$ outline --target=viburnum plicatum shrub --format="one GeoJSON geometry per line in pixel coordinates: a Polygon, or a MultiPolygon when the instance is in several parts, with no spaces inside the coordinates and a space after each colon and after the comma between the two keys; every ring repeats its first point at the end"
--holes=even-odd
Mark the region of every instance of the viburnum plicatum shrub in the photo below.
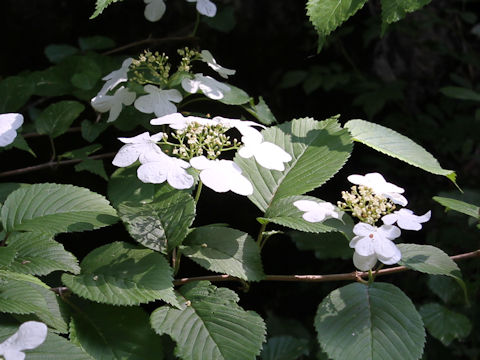
{"type": "MultiPolygon", "coordinates": [[[[445,176],[455,182],[455,172],[443,169],[432,155],[407,137],[385,127],[359,119],[340,123],[338,115],[324,120],[300,118],[279,124],[261,97],[257,104],[246,92],[226,82],[236,71],[220,65],[209,50],[181,47],[174,56],[150,49],[118,62],[92,51],[83,54],[67,53],[60,47],[46,51],[54,65],[46,70],[6,79],[0,85],[1,91],[10,91],[14,100],[0,99],[0,143],[4,156],[11,147],[32,151],[22,135],[24,125],[51,139],[52,161],[47,165],[74,163],[77,171],[91,171],[109,182],[106,196],[73,185],[50,183],[0,183],[1,224],[0,273],[0,354],[5,360],[32,359],[162,359],[170,355],[166,337],[174,341],[174,355],[182,359],[280,359],[306,358],[310,350],[306,341],[293,337],[269,337],[264,320],[254,309],[242,309],[237,292],[213,282],[227,278],[245,283],[276,280],[263,272],[261,251],[267,239],[282,227],[302,233],[335,234],[337,243],[329,243],[349,255],[352,273],[330,275],[330,280],[351,280],[350,284],[336,288],[320,301],[314,319],[318,343],[327,357],[335,359],[420,359],[425,341],[425,326],[436,338],[462,338],[470,332],[468,319],[443,307],[419,313],[407,295],[395,285],[377,280],[385,265],[402,265],[391,273],[407,269],[451,277],[464,287],[458,266],[445,252],[433,246],[402,243],[402,231],[420,231],[432,214],[408,202],[405,189],[388,181],[388,174],[373,173],[348,175],[352,187],[342,192],[336,205],[306,194],[324,185],[346,164],[356,141],[427,172],[445,176]],[[228,191],[247,198],[260,210],[258,234],[249,234],[211,219],[211,225],[195,226],[196,211],[204,186],[221,195],[228,191]],[[81,123],[82,138],[90,143],[115,123],[129,123],[136,135],[119,137],[112,163],[118,169],[107,175],[101,159],[109,156],[91,156],[103,146],[95,143],[60,155],[55,153],[54,139],[68,131],[88,105],[99,115],[95,121],[85,120],[81,123]],[[122,221],[131,239],[113,238],[84,256],[81,261],[56,240],[58,234],[80,232],[80,237],[122,221]],[[248,119],[181,110],[185,104],[206,100],[244,109],[252,116],[248,119]],[[175,279],[183,256],[212,272],[212,276],[175,279]],[[37,116],[16,112],[33,97],[63,98],[41,109],[37,116]],[[452,335],[448,326],[439,324],[434,314],[440,312],[444,322],[462,323],[461,330],[452,335]],[[61,278],[62,286],[51,287],[51,273],[61,278]]],[[[145,19],[158,21],[167,9],[163,0],[145,0],[145,19]]],[[[478,219],[478,210],[472,205],[444,198],[435,198],[439,203],[478,219]]],[[[211,0],[188,1],[194,3],[199,16],[215,17],[217,7],[211,0]]],[[[109,39],[93,38],[81,42],[88,51],[103,48],[109,39]]],[[[113,1],[98,1],[96,15],[113,1]]],[[[312,282],[329,277],[311,275],[312,282]]],[[[24,174],[30,170],[16,169],[11,173],[24,174]]]]}

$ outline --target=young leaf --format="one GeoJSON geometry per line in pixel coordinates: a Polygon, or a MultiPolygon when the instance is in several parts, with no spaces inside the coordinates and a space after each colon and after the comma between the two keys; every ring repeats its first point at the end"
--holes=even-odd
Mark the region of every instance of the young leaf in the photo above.
{"type": "Polygon", "coordinates": [[[309,352],[309,341],[306,339],[300,339],[290,336],[276,336],[268,339],[267,343],[264,346],[261,355],[260,360],[295,360],[301,358],[303,355],[308,356],[309,352]]]}
{"type": "Polygon", "coordinates": [[[455,183],[456,174],[451,170],[443,169],[435,158],[423,148],[408,138],[390,129],[377,124],[371,123],[367,121],[355,119],[347,122],[345,126],[350,132],[354,140],[364,144],[378,151],[434,174],[445,176],[455,183]]]}
{"type": "Polygon", "coordinates": [[[475,218],[480,220],[480,207],[472,204],[468,203],[455,199],[436,196],[432,199],[444,206],[448,210],[453,210],[475,218]]]}
{"type": "Polygon", "coordinates": [[[243,106],[247,111],[258,119],[262,124],[266,125],[270,125],[276,123],[277,121],[275,117],[268,106],[261,95],[259,98],[258,104],[254,105],[252,98],[251,106],[243,106]]]}
{"type": "Polygon", "coordinates": [[[427,4],[431,2],[431,0],[381,0],[382,14],[382,29],[381,33],[384,34],[388,24],[399,21],[405,17],[407,13],[410,13],[420,9],[427,4]]]}
{"type": "Polygon", "coordinates": [[[193,230],[189,235],[181,248],[182,254],[209,270],[234,276],[249,281],[258,281],[264,278],[264,276],[260,254],[260,250],[254,240],[246,233],[231,228],[214,226],[204,226],[193,230]]]}
{"type": "Polygon", "coordinates": [[[335,290],[326,297],[319,306],[315,319],[315,326],[320,344],[329,357],[336,360],[364,359],[381,360],[415,360],[421,357],[425,340],[425,332],[421,318],[410,299],[399,289],[390,284],[376,282],[370,285],[354,283],[335,290]]]}
{"type": "Polygon", "coordinates": [[[79,313],[73,312],[70,327],[70,338],[72,342],[79,345],[95,359],[126,359],[159,360],[163,359],[163,349],[161,340],[150,327],[148,314],[139,307],[116,307],[74,299],[70,299],[77,309],[82,309],[79,313]]]}
{"type": "Polygon", "coordinates": [[[317,202],[323,202],[320,200],[310,196],[289,196],[274,201],[267,210],[263,218],[265,220],[297,230],[308,232],[322,233],[326,232],[339,231],[343,232],[348,237],[352,232],[353,226],[353,222],[350,216],[344,212],[338,211],[340,215],[340,219],[330,218],[323,221],[314,223],[304,220],[303,217],[304,212],[293,205],[294,202],[300,200],[309,200],[317,202]]]}
{"type": "Polygon", "coordinates": [[[249,95],[243,90],[239,88],[232,85],[228,84],[228,88],[229,86],[231,90],[224,93],[224,97],[220,99],[217,100],[220,102],[229,105],[241,105],[247,103],[250,99],[249,95]]]}
{"type": "Polygon", "coordinates": [[[93,142],[103,131],[107,129],[110,124],[110,123],[101,122],[97,123],[93,123],[88,120],[83,120],[81,124],[81,133],[83,138],[89,142],[93,142]]]}
{"type": "Polygon", "coordinates": [[[324,44],[327,36],[339,26],[363,7],[367,0],[307,0],[307,14],[311,22],[315,28],[319,36],[319,41],[318,50],[320,51],[324,44]]]}
{"type": "Polygon", "coordinates": [[[425,324],[425,326],[431,335],[442,342],[447,347],[455,339],[462,339],[466,337],[470,334],[472,327],[472,323],[465,315],[451,311],[442,305],[435,303],[432,303],[421,306],[419,311],[425,324]]]}
{"type": "Polygon", "coordinates": [[[292,160],[285,164],[285,170],[281,171],[265,169],[256,163],[253,157],[248,159],[243,158],[236,154],[235,161],[242,169],[243,173],[254,186],[254,193],[248,197],[260,210],[266,211],[274,200],[291,195],[301,195],[322,185],[336,173],[344,164],[350,155],[352,148],[352,142],[347,130],[341,128],[336,119],[330,119],[318,122],[310,118],[304,118],[291,121],[262,131],[265,140],[280,146],[292,156],[292,160]]]}
{"type": "Polygon", "coordinates": [[[27,77],[13,76],[4,79],[0,83],[0,114],[3,113],[15,112],[19,110],[28,100],[33,94],[35,87],[35,83],[27,77]]]}
{"type": "Polygon", "coordinates": [[[17,253],[15,260],[8,269],[16,272],[34,275],[45,275],[58,270],[67,271],[76,274],[80,272],[78,261],[71,253],[66,251],[63,246],[52,239],[52,235],[34,232],[24,232],[20,233],[14,233],[9,236],[7,249],[12,249],[17,253]]]}
{"type": "Polygon", "coordinates": [[[111,4],[122,0],[96,0],[95,12],[94,12],[90,18],[91,19],[95,18],[96,17],[102,13],[105,8],[111,4]]]}
{"type": "Polygon", "coordinates": [[[89,172],[99,176],[108,181],[108,176],[105,170],[103,161],[98,159],[86,159],[81,162],[75,165],[74,169],[78,172],[83,171],[89,171],[89,172]]]}
{"type": "Polygon", "coordinates": [[[36,130],[41,134],[46,134],[54,138],[59,136],[66,132],[77,117],[82,113],[85,108],[84,105],[76,101],[61,101],[50,105],[42,112],[35,122],[36,130]]]}
{"type": "Polygon", "coordinates": [[[158,334],[168,334],[176,341],[177,345],[175,353],[179,357],[185,360],[203,359],[216,360],[253,360],[260,352],[261,346],[265,339],[265,325],[261,317],[253,311],[246,311],[236,304],[240,298],[232,291],[225,288],[218,288],[207,282],[202,281],[185,285],[179,289],[178,293],[183,302],[182,309],[176,309],[169,306],[163,306],[155,310],[151,316],[151,325],[158,334]]]}
{"type": "Polygon", "coordinates": [[[6,200],[1,210],[2,223],[6,232],[19,231],[30,231],[43,232],[51,234],[58,233],[91,230],[113,224],[117,221],[116,212],[104,197],[87,189],[69,185],[47,184],[35,184],[28,187],[18,189],[10,194],[6,200]]]}
{"type": "Polygon", "coordinates": [[[119,168],[113,173],[108,184],[108,198],[117,209],[121,202],[128,201],[139,203],[144,203],[151,202],[153,199],[155,188],[154,184],[144,183],[137,178],[137,166],[129,166],[131,167],[119,168]]]}
{"type": "Polygon", "coordinates": [[[172,189],[155,196],[154,202],[145,204],[128,202],[124,202],[119,205],[119,214],[122,220],[126,225],[127,229],[132,237],[141,244],[153,250],[165,253],[172,250],[182,242],[187,234],[187,230],[192,223],[195,217],[195,207],[194,200],[189,194],[172,189]]]}
{"type": "Polygon", "coordinates": [[[76,294],[89,300],[116,305],[136,305],[160,299],[174,305],[178,305],[173,291],[172,276],[173,272],[165,258],[160,254],[148,249],[139,248],[131,244],[120,242],[115,242],[100,247],[89,253],[80,264],[82,271],[80,275],[62,274],[62,281],[76,294]]]}
{"type": "Polygon", "coordinates": [[[47,46],[44,50],[45,55],[51,63],[59,63],[67,57],[78,53],[79,49],[73,46],[66,44],[52,44],[47,46]]]}

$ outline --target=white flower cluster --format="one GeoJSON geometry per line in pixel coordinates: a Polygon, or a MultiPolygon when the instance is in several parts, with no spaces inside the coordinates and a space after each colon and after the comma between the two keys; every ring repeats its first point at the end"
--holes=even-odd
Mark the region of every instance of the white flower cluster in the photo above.
{"type": "MultiPolygon", "coordinates": [[[[385,215],[381,218],[384,224],[380,227],[364,222],[360,222],[354,226],[353,231],[356,236],[350,241],[349,246],[355,249],[353,260],[354,264],[359,270],[366,271],[372,269],[378,260],[387,265],[396,264],[401,258],[401,252],[393,241],[401,235],[401,229],[418,231],[422,228],[421,224],[428,221],[431,216],[431,210],[421,216],[417,216],[409,209],[404,208],[385,215]]],[[[384,213],[387,208],[378,199],[390,199],[393,203],[404,206],[409,203],[403,195],[404,189],[387,182],[380,173],[369,173],[364,176],[360,175],[349,175],[348,180],[352,183],[366,188],[377,197],[373,203],[378,202],[378,212],[384,213]]],[[[304,211],[303,218],[310,222],[319,222],[329,218],[339,218],[339,215],[332,204],[326,202],[320,203],[308,200],[301,200],[293,203],[299,210],[304,211]]],[[[367,206],[362,199],[354,199],[350,193],[353,202],[360,208],[367,206]]],[[[362,196],[367,192],[363,192],[358,196],[362,196]]],[[[368,215],[368,219],[373,218],[368,215]]]]}
{"type": "Polygon", "coordinates": [[[0,345],[0,355],[4,357],[7,360],[21,360],[25,359],[25,355],[24,350],[31,350],[41,345],[45,340],[47,336],[47,326],[43,323],[35,321],[27,321],[20,326],[17,332],[8,338],[2,343],[0,345]]]}
{"type": "MultiPolygon", "coordinates": [[[[166,8],[165,1],[163,0],[143,0],[147,4],[145,8],[144,15],[146,19],[152,22],[155,22],[161,19],[165,12],[166,8]]],[[[186,0],[189,2],[196,2],[196,8],[199,13],[208,17],[215,17],[217,9],[215,4],[210,0],[186,0]]]]}
{"type": "Polygon", "coordinates": [[[0,147],[4,147],[11,144],[15,139],[17,135],[16,131],[23,123],[23,115],[16,113],[7,113],[5,114],[0,114],[0,147]]]}
{"type": "MultiPolygon", "coordinates": [[[[113,161],[113,165],[121,167],[129,166],[139,159],[141,165],[136,172],[141,181],[148,183],[162,183],[166,181],[173,187],[177,189],[188,189],[194,184],[194,177],[188,173],[187,169],[191,167],[199,171],[200,180],[208,187],[217,192],[232,191],[241,195],[252,195],[253,187],[249,180],[243,176],[240,168],[232,160],[209,159],[203,155],[191,157],[188,162],[184,160],[167,156],[156,143],[165,137],[162,132],[151,136],[146,132],[132,138],[118,138],[125,144],[119,151],[113,161]]],[[[167,125],[174,130],[182,131],[192,124],[197,124],[203,126],[220,126],[226,129],[236,128],[242,136],[241,140],[245,145],[239,149],[239,156],[246,158],[254,157],[259,164],[267,169],[284,171],[284,163],[292,159],[290,155],[277,145],[264,141],[262,135],[255,127],[265,127],[254,122],[225,118],[219,116],[209,119],[192,116],[185,117],[179,113],[175,113],[151,120],[151,125],[167,125]]]]}

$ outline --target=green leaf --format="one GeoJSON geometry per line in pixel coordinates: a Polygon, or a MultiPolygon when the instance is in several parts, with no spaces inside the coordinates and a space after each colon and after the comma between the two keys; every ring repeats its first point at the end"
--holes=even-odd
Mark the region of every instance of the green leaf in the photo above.
{"type": "Polygon", "coordinates": [[[275,117],[268,106],[265,102],[263,98],[260,95],[259,99],[258,104],[254,105],[253,102],[253,98],[252,100],[251,107],[245,107],[246,110],[251,114],[257,118],[261,123],[266,125],[270,125],[277,122],[277,121],[275,117]]]}
{"type": "Polygon", "coordinates": [[[96,152],[102,148],[102,145],[98,144],[93,144],[77,149],[68,151],[58,156],[60,160],[61,159],[67,158],[68,159],[85,159],[90,155],[96,152]]]}
{"type": "Polygon", "coordinates": [[[7,273],[3,271],[0,275],[0,312],[19,314],[35,314],[39,319],[58,331],[64,333],[68,332],[68,327],[60,310],[58,300],[55,294],[44,284],[41,286],[28,281],[15,280],[9,277],[1,276],[7,273]]]}
{"type": "Polygon", "coordinates": [[[306,339],[301,339],[295,338],[291,336],[276,336],[270,338],[264,346],[261,355],[260,360],[296,360],[302,357],[303,355],[308,356],[309,352],[309,341],[306,339]]]}
{"type": "Polygon", "coordinates": [[[19,134],[17,134],[16,138],[15,138],[13,143],[11,145],[12,147],[25,151],[29,153],[33,156],[36,157],[36,155],[32,149],[30,147],[23,136],[19,134]]]}
{"type": "Polygon", "coordinates": [[[188,194],[174,189],[155,196],[154,202],[144,204],[140,203],[124,202],[120,204],[118,208],[120,217],[125,224],[131,236],[137,241],[150,249],[164,253],[171,251],[183,241],[187,234],[187,230],[192,223],[195,217],[195,204],[193,198],[188,194]]]}
{"type": "Polygon", "coordinates": [[[326,297],[319,306],[315,319],[315,326],[320,344],[329,357],[338,360],[364,359],[381,360],[415,360],[421,357],[425,340],[425,332],[421,318],[411,301],[401,290],[390,284],[376,282],[368,286],[360,283],[354,283],[335,290],[326,297]]]}
{"type": "MultiPolygon", "coordinates": [[[[70,80],[73,85],[79,89],[84,90],[94,90],[95,86],[100,79],[102,74],[101,68],[97,64],[95,60],[90,57],[84,56],[78,56],[67,59],[71,63],[67,65],[71,67],[72,76],[71,74],[70,80]]],[[[87,92],[85,97],[89,98],[92,92],[87,92]]],[[[85,98],[82,96],[78,96],[80,99],[85,98]]]]}
{"type": "Polygon", "coordinates": [[[51,233],[69,232],[91,230],[110,225],[117,222],[116,212],[104,197],[87,189],[69,185],[47,184],[35,184],[25,188],[18,189],[9,195],[1,210],[1,214],[3,226],[6,231],[30,231],[51,233]]]}
{"type": "Polygon", "coordinates": [[[22,187],[27,187],[31,186],[29,184],[17,183],[0,183],[0,204],[4,202],[10,193],[22,187]]]}
{"type": "Polygon", "coordinates": [[[480,93],[478,93],[468,88],[452,86],[447,86],[449,87],[444,87],[440,89],[440,92],[446,96],[451,98],[463,100],[480,101],[480,93]]]}
{"type": "Polygon", "coordinates": [[[93,142],[102,132],[108,128],[110,123],[102,123],[104,122],[97,123],[93,123],[88,120],[83,120],[81,124],[81,133],[83,138],[89,142],[93,142]]]}
{"type": "Polygon", "coordinates": [[[405,17],[407,13],[410,13],[420,9],[432,0],[381,0],[382,12],[382,29],[381,33],[384,34],[388,24],[399,21],[405,17]]]}
{"type": "Polygon", "coordinates": [[[250,99],[249,95],[243,90],[239,88],[229,84],[227,84],[230,89],[230,91],[224,93],[224,97],[220,99],[217,100],[220,102],[229,105],[241,105],[247,103],[250,99]]]}
{"type": "Polygon", "coordinates": [[[0,247],[0,268],[10,267],[9,266],[14,260],[16,255],[16,251],[14,248],[10,247],[0,247]]]}
{"type": "Polygon", "coordinates": [[[76,101],[60,101],[60,102],[49,105],[40,115],[36,120],[35,125],[38,133],[50,135],[53,138],[60,136],[67,131],[75,119],[82,113],[85,108],[84,105],[76,101]]]}
{"type": "Polygon", "coordinates": [[[42,71],[37,71],[33,72],[29,75],[29,79],[34,83],[35,87],[34,94],[40,96],[45,96],[50,97],[66,95],[72,91],[72,85],[69,78],[69,73],[64,66],[58,65],[57,66],[53,66],[42,71]]]}
{"type": "Polygon", "coordinates": [[[131,167],[119,168],[113,173],[108,184],[108,197],[112,204],[117,208],[123,201],[129,201],[139,203],[144,203],[151,202],[153,199],[155,188],[154,184],[144,183],[137,178],[137,166],[129,166],[131,167]]]}
{"type": "Polygon", "coordinates": [[[466,337],[470,334],[472,327],[472,323],[465,315],[451,311],[447,308],[437,303],[429,303],[431,304],[422,305],[419,311],[425,324],[425,326],[431,335],[442,342],[447,347],[455,339],[462,339],[466,337]]]}
{"type": "Polygon", "coordinates": [[[16,253],[15,261],[10,265],[9,269],[16,272],[34,275],[45,275],[58,270],[67,271],[76,274],[80,272],[78,261],[71,253],[66,251],[62,245],[53,240],[51,235],[33,232],[28,232],[24,233],[14,233],[9,236],[8,241],[8,249],[13,249],[16,253]]]}
{"type": "Polygon", "coordinates": [[[31,275],[13,272],[2,270],[0,270],[0,279],[14,280],[24,282],[31,283],[39,286],[44,287],[47,289],[51,288],[36,277],[31,275]]]}
{"type": "Polygon", "coordinates": [[[433,246],[428,245],[406,244],[397,244],[402,254],[402,258],[397,264],[402,265],[414,270],[430,274],[439,275],[447,275],[457,279],[461,279],[461,273],[456,263],[443,251],[433,246]]]}
{"type": "Polygon", "coordinates": [[[79,45],[81,50],[83,51],[94,50],[103,50],[111,48],[115,46],[115,41],[108,37],[103,36],[99,36],[97,35],[98,36],[84,37],[80,37],[78,40],[79,45]]]}
{"type": "MultiPolygon", "coordinates": [[[[26,359],[31,360],[94,360],[81,349],[63,337],[56,334],[49,330],[45,341],[38,347],[32,350],[25,351],[26,355],[26,359]]],[[[0,343],[5,340],[16,332],[21,324],[15,320],[10,318],[6,318],[4,315],[0,315],[0,343]]]]}
{"type": "Polygon", "coordinates": [[[219,9],[214,17],[203,16],[201,20],[202,22],[207,24],[210,27],[216,30],[224,33],[228,33],[233,30],[236,25],[235,12],[235,7],[231,5],[226,5],[219,9]]]}
{"type": "Polygon", "coordinates": [[[53,63],[59,63],[67,57],[78,53],[79,49],[73,46],[66,44],[51,44],[45,48],[44,52],[49,61],[53,63]]]}
{"type": "Polygon", "coordinates": [[[0,83],[0,114],[3,113],[15,112],[19,110],[29,99],[32,96],[35,89],[35,85],[33,81],[26,77],[14,76],[3,79],[0,83]]]}
{"type": "Polygon", "coordinates": [[[325,201],[309,196],[288,196],[274,201],[267,210],[263,218],[265,220],[297,230],[308,232],[320,233],[336,231],[340,231],[345,232],[347,237],[352,232],[353,226],[353,221],[349,215],[337,209],[336,210],[340,215],[340,219],[330,218],[323,221],[314,223],[304,220],[303,217],[304,212],[293,205],[294,202],[300,200],[309,200],[322,203],[325,201]]]}
{"type": "Polygon", "coordinates": [[[435,158],[423,148],[408,138],[390,129],[380,125],[357,119],[348,121],[345,126],[350,132],[354,140],[364,144],[378,151],[434,174],[445,176],[455,183],[456,174],[451,170],[443,169],[435,158]]]}
{"type": "Polygon", "coordinates": [[[120,242],[115,242],[100,247],[89,253],[81,262],[82,273],[76,276],[68,274],[62,274],[62,282],[76,294],[89,300],[116,305],[135,305],[161,299],[171,304],[178,305],[173,291],[172,276],[173,272],[165,258],[160,254],[148,249],[139,248],[131,244],[120,242]]]}
{"type": "Polygon", "coordinates": [[[151,325],[158,334],[168,334],[176,341],[177,345],[175,352],[177,356],[185,360],[201,359],[218,360],[252,360],[259,354],[262,344],[265,340],[265,325],[261,317],[253,311],[246,311],[237,305],[239,298],[234,292],[226,288],[218,288],[207,282],[202,281],[185,285],[179,289],[178,293],[184,305],[181,310],[166,306],[160,307],[151,314],[151,325]]]}
{"type": "Polygon", "coordinates": [[[161,340],[150,327],[148,314],[139,307],[116,307],[84,301],[77,299],[69,299],[81,312],[73,313],[72,316],[70,340],[80,346],[95,359],[125,359],[159,360],[163,359],[163,349],[161,340]]]}
{"type": "Polygon", "coordinates": [[[448,210],[453,210],[475,218],[480,220],[480,207],[472,204],[468,203],[455,199],[443,197],[436,196],[432,199],[444,206],[448,210]]]}
{"type": "Polygon", "coordinates": [[[447,276],[439,275],[429,275],[428,279],[427,284],[430,290],[443,300],[443,302],[448,303],[458,295],[459,291],[458,284],[455,279],[447,276]]]}
{"type": "Polygon", "coordinates": [[[351,259],[353,255],[354,250],[349,247],[349,242],[342,233],[336,232],[317,234],[307,233],[296,231],[290,231],[288,234],[294,242],[298,249],[304,251],[308,251],[312,250],[315,252],[315,256],[319,259],[327,259],[334,258],[351,259]]]}
{"type": "Polygon", "coordinates": [[[79,172],[82,171],[88,171],[103,178],[103,179],[108,181],[108,176],[105,170],[103,160],[97,159],[85,159],[74,167],[75,171],[79,172]]]}
{"type": "Polygon", "coordinates": [[[111,4],[122,0],[96,0],[95,12],[94,12],[90,18],[91,19],[95,18],[96,17],[102,13],[105,8],[111,4]]]}
{"type": "Polygon", "coordinates": [[[318,49],[320,50],[325,42],[326,37],[339,26],[363,7],[367,0],[308,0],[306,5],[307,13],[311,22],[315,28],[319,36],[319,42],[318,49]]]}
{"type": "Polygon", "coordinates": [[[235,161],[242,169],[244,174],[250,181],[254,188],[254,193],[248,197],[260,210],[266,211],[274,200],[293,195],[300,195],[319,187],[329,179],[341,168],[348,158],[352,149],[352,142],[347,130],[341,128],[336,119],[330,119],[318,122],[310,118],[304,118],[291,121],[262,131],[265,140],[280,146],[292,156],[292,160],[286,164],[283,172],[275,170],[269,170],[262,167],[255,162],[254,158],[245,159],[236,154],[235,161]]]}
{"type": "Polygon", "coordinates": [[[264,276],[260,254],[260,250],[256,243],[248,234],[241,231],[225,227],[211,226],[205,226],[194,229],[189,235],[181,248],[182,254],[188,257],[196,263],[209,270],[234,276],[249,281],[257,281],[262,280],[264,276]]]}

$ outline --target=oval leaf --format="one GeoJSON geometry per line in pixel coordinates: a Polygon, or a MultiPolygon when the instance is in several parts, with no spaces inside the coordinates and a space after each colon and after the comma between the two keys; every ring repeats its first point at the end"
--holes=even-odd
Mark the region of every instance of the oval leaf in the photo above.
{"type": "Polygon", "coordinates": [[[150,183],[144,183],[138,179],[137,172],[137,166],[120,168],[113,173],[108,184],[108,197],[112,204],[117,208],[121,202],[128,201],[142,203],[151,202],[153,198],[155,190],[155,185],[150,183]]]}
{"type": "Polygon", "coordinates": [[[161,299],[171,304],[177,305],[173,291],[172,276],[173,272],[165,258],[160,254],[148,249],[139,248],[131,244],[119,242],[102,246],[89,253],[80,264],[82,271],[81,275],[62,274],[62,281],[76,294],[89,300],[116,305],[135,305],[161,299]]]}
{"type": "Polygon", "coordinates": [[[205,226],[193,230],[189,235],[181,248],[182,254],[188,257],[200,265],[209,270],[234,276],[249,281],[258,281],[264,278],[263,269],[260,254],[260,249],[252,238],[246,233],[231,228],[214,226],[205,226]]]}
{"type": "Polygon", "coordinates": [[[421,318],[410,299],[399,288],[387,283],[374,283],[369,286],[358,283],[354,283],[335,290],[328,295],[319,306],[315,319],[315,326],[318,333],[318,339],[324,351],[332,358],[336,360],[366,359],[377,360],[415,360],[421,357],[425,340],[425,332],[421,318]]]}
{"type": "Polygon", "coordinates": [[[239,298],[233,291],[225,288],[218,288],[207,282],[198,282],[188,284],[179,289],[179,296],[183,301],[184,305],[181,310],[166,306],[156,309],[151,316],[151,325],[158,334],[168,334],[177,342],[176,355],[185,360],[207,359],[212,360],[253,360],[260,352],[261,346],[265,339],[265,325],[261,317],[253,311],[246,311],[237,305],[239,298]]]}
{"type": "Polygon", "coordinates": [[[254,193],[248,197],[261,211],[266,211],[274,200],[287,196],[303,194],[320,186],[333,176],[344,164],[350,155],[352,148],[351,138],[346,130],[341,128],[338,122],[334,118],[319,122],[309,118],[304,118],[291,121],[262,131],[265,140],[273,143],[281,147],[292,156],[292,160],[285,164],[285,171],[269,170],[264,168],[257,164],[253,158],[245,159],[236,154],[235,161],[242,169],[244,174],[254,186],[254,193]]]}
{"type": "Polygon", "coordinates": [[[76,101],[63,101],[49,105],[38,117],[34,123],[39,134],[46,134],[54,138],[59,136],[66,132],[74,121],[80,114],[85,109],[84,105],[76,101]]]}
{"type": "Polygon", "coordinates": [[[448,177],[451,181],[455,183],[456,174],[451,170],[447,170],[442,168],[437,160],[428,152],[422,147],[411,140],[407,137],[400,134],[390,129],[377,124],[362,120],[356,119],[347,122],[345,126],[351,132],[353,139],[389,156],[396,158],[431,173],[448,177]]]}
{"type": "Polygon", "coordinates": [[[33,185],[19,189],[11,193],[6,200],[1,210],[1,214],[3,226],[7,232],[16,231],[33,231],[51,233],[69,232],[91,230],[113,224],[118,220],[115,209],[112,208],[104,197],[87,189],[70,185],[50,184],[46,183],[33,185]]]}
{"type": "Polygon", "coordinates": [[[442,205],[448,209],[446,210],[454,210],[475,218],[480,220],[480,207],[472,204],[468,203],[455,199],[436,196],[432,198],[434,200],[442,205]]]}

